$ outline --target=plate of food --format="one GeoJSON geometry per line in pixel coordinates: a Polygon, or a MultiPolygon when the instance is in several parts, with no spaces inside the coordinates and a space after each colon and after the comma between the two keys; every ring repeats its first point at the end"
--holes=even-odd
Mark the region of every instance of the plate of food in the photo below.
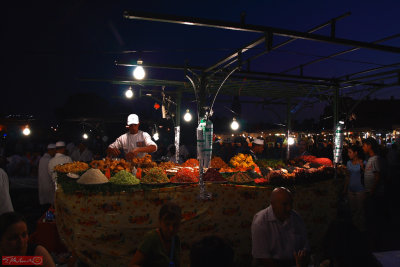
{"type": "Polygon", "coordinates": [[[66,174],[68,175],[67,176],[70,178],[74,179],[78,179],[80,176],[79,175],[75,173],[70,172],[66,174]]]}

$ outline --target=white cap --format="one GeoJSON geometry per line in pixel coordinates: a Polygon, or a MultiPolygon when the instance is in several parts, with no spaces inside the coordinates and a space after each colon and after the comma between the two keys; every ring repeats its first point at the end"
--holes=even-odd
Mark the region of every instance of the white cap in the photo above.
{"type": "Polygon", "coordinates": [[[56,148],[63,147],[67,146],[66,145],[65,142],[61,141],[57,141],[59,142],[56,142],[55,146],[56,144],[56,148]]]}
{"type": "Polygon", "coordinates": [[[50,144],[48,144],[47,149],[55,149],[56,148],[56,144],[52,143],[50,144]]]}
{"type": "Polygon", "coordinates": [[[260,145],[264,145],[264,140],[256,138],[255,140],[254,138],[253,144],[260,145]]]}
{"type": "Polygon", "coordinates": [[[135,124],[139,124],[139,119],[138,115],[134,114],[130,114],[127,119],[127,125],[135,124]]]}

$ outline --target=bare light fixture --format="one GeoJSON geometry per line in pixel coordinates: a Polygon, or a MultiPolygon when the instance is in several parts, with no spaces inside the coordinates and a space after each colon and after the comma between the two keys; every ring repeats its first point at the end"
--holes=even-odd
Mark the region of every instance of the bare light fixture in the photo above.
{"type": "Polygon", "coordinates": [[[143,67],[141,66],[143,63],[143,61],[139,59],[137,62],[137,65],[133,72],[133,75],[135,79],[140,80],[144,79],[145,75],[145,71],[143,67]]]}
{"type": "Polygon", "coordinates": [[[233,118],[233,120],[231,124],[231,129],[233,130],[237,130],[239,128],[239,124],[236,120],[236,118],[233,118]]]}
{"type": "Polygon", "coordinates": [[[184,114],[184,119],[187,123],[188,122],[192,120],[192,116],[189,110],[190,109],[187,109],[185,115],[184,114]]]}
{"type": "Polygon", "coordinates": [[[23,135],[28,136],[31,134],[31,131],[28,125],[23,129],[23,132],[22,130],[23,135]]]}
{"type": "Polygon", "coordinates": [[[127,91],[126,89],[125,96],[130,99],[131,98],[135,95],[134,94],[132,90],[132,87],[129,87],[127,91]]]}

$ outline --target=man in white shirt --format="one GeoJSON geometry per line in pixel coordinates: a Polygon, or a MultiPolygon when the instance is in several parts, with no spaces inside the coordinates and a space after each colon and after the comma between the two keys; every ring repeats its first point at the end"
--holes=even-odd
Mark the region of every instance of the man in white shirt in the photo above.
{"type": "Polygon", "coordinates": [[[55,156],[56,150],[56,144],[49,144],[47,147],[47,151],[41,158],[39,162],[38,175],[38,182],[39,198],[39,202],[41,205],[50,204],[54,201],[52,197],[54,197],[54,196],[51,192],[55,191],[54,190],[54,185],[53,180],[49,173],[48,169],[49,161],[55,156]]]}
{"type": "Polygon", "coordinates": [[[93,160],[93,155],[91,151],[89,150],[84,142],[81,142],[78,146],[74,151],[71,156],[72,160],[74,161],[89,162],[93,160]]]}
{"type": "Polygon", "coordinates": [[[155,142],[151,140],[150,134],[139,130],[139,119],[138,115],[134,114],[130,114],[127,119],[127,124],[126,128],[128,128],[129,132],[118,137],[114,143],[110,144],[107,150],[107,154],[110,156],[117,157],[121,153],[120,149],[124,151],[126,159],[130,160],[136,157],[142,158],[148,153],[152,153],[157,151],[157,146],[155,142]]]}
{"type": "Polygon", "coordinates": [[[48,172],[49,174],[52,178],[52,182],[53,184],[51,188],[51,192],[49,193],[49,197],[52,201],[51,205],[52,204],[54,204],[56,186],[56,182],[57,174],[54,170],[54,167],[61,164],[70,163],[72,162],[72,159],[68,156],[65,155],[66,151],[65,142],[61,141],[60,141],[56,143],[56,152],[55,156],[51,159],[50,160],[48,166],[48,172]]]}
{"type": "Polygon", "coordinates": [[[10,212],[14,211],[9,192],[9,182],[7,173],[2,169],[6,166],[5,162],[5,158],[1,156],[0,157],[0,162],[1,160],[0,167],[0,215],[7,212],[10,212]]]}
{"type": "Polygon", "coordinates": [[[308,266],[308,257],[306,251],[309,250],[307,235],[304,223],[301,218],[296,212],[292,210],[293,200],[291,193],[288,189],[281,187],[273,190],[270,201],[271,205],[267,208],[257,213],[254,217],[251,228],[252,234],[252,253],[253,257],[257,262],[258,266],[308,266]]]}

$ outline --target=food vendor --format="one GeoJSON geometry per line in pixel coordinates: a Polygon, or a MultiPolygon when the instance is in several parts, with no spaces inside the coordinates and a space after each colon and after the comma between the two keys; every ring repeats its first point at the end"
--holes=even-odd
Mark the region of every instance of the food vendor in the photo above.
{"type": "Polygon", "coordinates": [[[261,159],[265,159],[266,157],[265,153],[264,152],[264,140],[259,138],[257,138],[253,140],[250,156],[251,154],[254,160],[261,159]]]}
{"type": "Polygon", "coordinates": [[[129,131],[117,138],[115,142],[109,145],[107,149],[107,156],[118,157],[123,149],[126,159],[130,160],[136,157],[143,158],[147,153],[151,153],[157,151],[157,146],[155,142],[151,140],[151,136],[147,132],[139,131],[139,119],[138,115],[134,114],[130,114],[127,119],[127,125],[126,127],[129,131]]]}

